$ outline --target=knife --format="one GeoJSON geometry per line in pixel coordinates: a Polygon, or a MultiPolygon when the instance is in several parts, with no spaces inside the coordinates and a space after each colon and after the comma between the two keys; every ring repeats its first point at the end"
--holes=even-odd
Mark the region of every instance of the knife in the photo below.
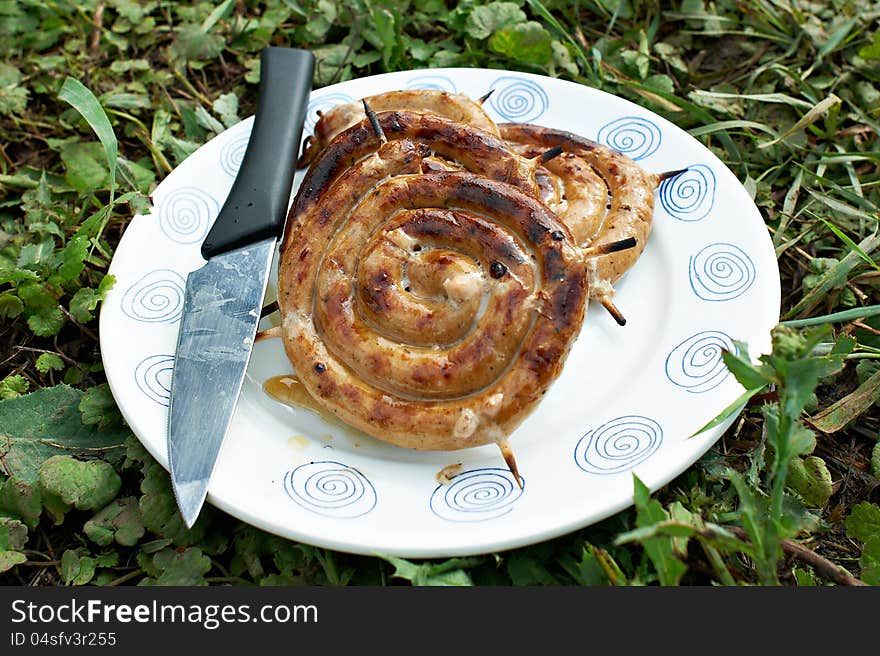
{"type": "Polygon", "coordinates": [[[172,379],[167,444],[171,477],[176,500],[186,525],[192,528],[205,501],[212,473],[237,403],[255,337],[273,255],[285,222],[314,66],[313,54],[299,49],[268,47],[261,54],[261,69],[257,111],[243,161],[228,196],[200,249],[207,264],[188,274],[172,379]]]}

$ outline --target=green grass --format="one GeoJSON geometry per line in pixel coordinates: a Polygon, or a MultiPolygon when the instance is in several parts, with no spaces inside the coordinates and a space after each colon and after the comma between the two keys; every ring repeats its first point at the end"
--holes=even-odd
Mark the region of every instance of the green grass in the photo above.
{"type": "Polygon", "coordinates": [[[878,502],[880,400],[880,276],[875,252],[880,241],[880,2],[713,1],[654,2],[645,0],[557,2],[322,1],[185,3],[20,0],[0,7],[0,314],[3,318],[0,399],[0,582],[10,585],[252,584],[701,585],[806,585],[880,583],[880,509],[878,502]],[[194,530],[186,530],[176,512],[167,476],[130,434],[114,405],[101,371],[96,315],[112,279],[104,275],[130,215],[146,208],[149,191],[200,144],[254,110],[259,51],[269,44],[312,48],[317,57],[315,87],[386,71],[432,66],[502,67],[563,77],[631,99],[691,132],[726,163],[755,198],[776,248],[782,282],[784,326],[775,332],[773,354],[755,365],[742,355],[725,361],[751,395],[745,410],[707,455],[653,497],[635,480],[636,506],[588,528],[527,548],[473,558],[420,562],[354,556],[284,541],[208,507],[194,530]],[[41,442],[42,425],[68,425],[71,443],[41,442]]]}

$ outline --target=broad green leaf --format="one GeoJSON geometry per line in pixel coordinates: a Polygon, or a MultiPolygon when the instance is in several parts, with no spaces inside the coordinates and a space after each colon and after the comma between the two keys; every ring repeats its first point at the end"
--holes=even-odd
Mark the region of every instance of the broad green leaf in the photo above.
{"type": "Polygon", "coordinates": [[[111,391],[106,382],[85,391],[78,407],[82,415],[82,420],[85,425],[95,426],[101,431],[121,425],[123,421],[111,391]]]}
{"type": "Polygon", "coordinates": [[[347,63],[350,52],[350,48],[344,44],[331,44],[321,46],[313,49],[312,51],[315,57],[315,72],[314,85],[319,86],[329,84],[335,80],[340,73],[340,71],[347,63]]]}
{"type": "Polygon", "coordinates": [[[80,586],[88,584],[95,575],[97,564],[96,559],[90,555],[82,548],[76,549],[66,549],[62,555],[60,567],[62,579],[66,585],[80,586]]]}
{"type": "Polygon", "coordinates": [[[199,548],[191,547],[181,552],[173,549],[164,549],[143,560],[139,557],[139,561],[152,577],[141,581],[139,585],[180,586],[204,586],[209,585],[204,577],[211,569],[211,560],[199,548]]]}
{"type": "Polygon", "coordinates": [[[167,472],[157,463],[153,462],[145,466],[144,478],[141,484],[142,495],[139,501],[139,506],[146,530],[160,537],[171,539],[176,546],[188,546],[198,543],[204,538],[206,526],[209,522],[210,512],[206,507],[191,530],[187,528],[178,509],[167,472]]]}
{"type": "Polygon", "coordinates": [[[238,115],[239,105],[238,98],[235,94],[230,92],[219,96],[213,103],[213,110],[220,118],[224,126],[230,127],[241,121],[238,115]]]}
{"type": "Polygon", "coordinates": [[[55,243],[51,236],[36,243],[27,244],[21,248],[17,263],[18,268],[32,268],[38,270],[39,266],[49,261],[54,251],[55,243]]]}
{"type": "Polygon", "coordinates": [[[778,405],[765,405],[762,409],[762,414],[764,418],[767,443],[776,451],[790,458],[795,456],[811,454],[815,447],[815,433],[801,424],[796,422],[791,425],[790,433],[784,434],[780,432],[780,422],[778,405]]]}
{"type": "MultiPolygon", "coordinates": [[[[663,536],[648,538],[641,541],[645,551],[656,569],[660,584],[666,586],[677,585],[684,574],[687,570],[687,566],[676,556],[672,538],[663,536]]],[[[636,523],[639,528],[646,528],[669,520],[669,516],[660,503],[650,498],[650,491],[638,477],[633,474],[634,490],[634,498],[637,516],[636,523]]]]}
{"type": "Polygon", "coordinates": [[[25,482],[15,477],[10,477],[0,485],[0,515],[20,520],[32,529],[36,528],[43,508],[42,496],[38,485],[25,482]]]}
{"type": "Polygon", "coordinates": [[[28,316],[27,323],[33,333],[38,336],[43,337],[50,337],[56,335],[66,323],[66,319],[63,312],[57,307],[51,307],[37,310],[28,316]]]}
{"type": "MultiPolygon", "coordinates": [[[[18,397],[26,393],[29,388],[29,382],[21,374],[14,374],[6,377],[0,383],[0,399],[10,399],[18,397]]],[[[2,424],[0,424],[0,430],[2,430],[2,424]]]]}
{"type": "Polygon", "coordinates": [[[67,513],[71,510],[71,506],[65,502],[57,495],[41,490],[41,497],[46,515],[50,518],[54,525],[62,524],[67,513]]]}
{"type": "Polygon", "coordinates": [[[246,571],[252,579],[257,580],[264,576],[266,572],[261,562],[261,558],[265,541],[265,534],[251,526],[246,526],[237,532],[233,541],[233,546],[235,553],[230,563],[230,573],[234,575],[240,575],[246,571]]]}
{"type": "Polygon", "coordinates": [[[759,491],[753,490],[740,473],[729,469],[726,475],[736,490],[739,502],[737,512],[741,525],[746,532],[751,543],[755,566],[760,582],[764,585],[774,585],[778,583],[777,564],[783,554],[781,544],[782,539],[779,528],[769,512],[769,500],[759,491]]]}
{"type": "Polygon", "coordinates": [[[35,363],[35,368],[41,373],[47,373],[50,371],[61,371],[64,367],[64,362],[56,353],[42,353],[37,359],[35,363]]]}
{"type": "Polygon", "coordinates": [[[6,518],[0,518],[0,550],[19,550],[24,548],[26,544],[28,530],[26,526],[17,520],[6,518]]]}
{"type": "Polygon", "coordinates": [[[800,458],[795,458],[790,461],[787,479],[787,484],[798,493],[807,505],[814,508],[821,508],[827,503],[832,493],[832,479],[825,463],[820,457],[811,456],[804,459],[800,458]]]}
{"type": "Polygon", "coordinates": [[[785,374],[784,388],[781,397],[783,411],[791,418],[797,418],[808,404],[820,377],[824,374],[827,366],[833,364],[829,358],[817,359],[806,358],[793,361],[789,363],[788,370],[785,374]]]}
{"type": "Polygon", "coordinates": [[[578,585],[587,586],[609,585],[609,581],[595,554],[595,549],[592,545],[588,544],[582,549],[580,560],[576,561],[572,558],[566,555],[560,560],[560,564],[578,585]]]}
{"type": "Polygon", "coordinates": [[[64,146],[60,154],[65,167],[65,181],[79,192],[87,192],[105,188],[109,182],[110,172],[104,159],[105,153],[100,144],[93,142],[73,142],[64,146]]]}
{"type": "Polygon", "coordinates": [[[61,252],[60,257],[60,264],[58,268],[58,273],[64,281],[77,281],[85,266],[85,260],[88,254],[89,248],[89,239],[83,235],[75,235],[70,239],[61,252]]]}
{"type": "MultiPolygon", "coordinates": [[[[593,82],[598,84],[600,82],[593,67],[598,67],[601,62],[601,55],[595,57],[595,49],[593,61],[587,57],[584,46],[573,37],[570,29],[562,25],[553,13],[552,14],[540,0],[527,0],[532,11],[546,23],[567,46],[568,52],[576,57],[585,73],[592,78],[593,82]]],[[[555,62],[567,70],[570,70],[557,60],[557,49],[553,46],[555,62]]],[[[569,71],[573,75],[577,75],[578,71],[576,66],[573,71],[569,71]]]]}
{"type": "Polygon", "coordinates": [[[864,544],[859,562],[861,569],[861,579],[871,585],[880,585],[880,506],[864,501],[855,506],[846,520],[846,533],[848,537],[860,540],[864,544]]]}
{"type": "Polygon", "coordinates": [[[39,483],[42,491],[58,496],[67,504],[81,510],[96,510],[102,508],[114,498],[121,488],[121,480],[111,464],[100,460],[80,461],[68,455],[58,455],[50,458],[41,465],[39,471],[39,483]]]}
{"type": "Polygon", "coordinates": [[[0,115],[6,115],[19,114],[25,111],[30,93],[29,89],[25,86],[21,84],[21,73],[17,68],[4,62],[0,62],[0,115]]]}
{"type": "Polygon", "coordinates": [[[0,318],[13,318],[18,316],[24,311],[24,304],[20,298],[10,292],[0,294],[0,318]]]}
{"type": "Polygon", "coordinates": [[[131,496],[115,500],[101,510],[91,519],[84,524],[84,532],[92,541],[101,546],[106,546],[114,542],[123,546],[133,546],[144,536],[145,530],[137,500],[131,496]]]}
{"type": "Polygon", "coordinates": [[[11,550],[0,550],[0,573],[6,572],[16,566],[27,561],[27,556],[23,553],[11,550]]]}
{"type": "Polygon", "coordinates": [[[741,385],[747,390],[761,388],[773,382],[771,374],[764,368],[756,366],[752,363],[747,350],[740,349],[738,353],[727,351],[722,352],[722,359],[724,363],[741,385]]]}
{"type": "Polygon", "coordinates": [[[526,22],[526,15],[520,8],[518,3],[510,2],[491,2],[485,5],[475,7],[468,16],[465,27],[465,32],[473,38],[481,40],[489,37],[498,30],[526,22]]]}
{"type": "Polygon", "coordinates": [[[59,93],[59,98],[71,104],[83,117],[95,132],[104,148],[106,156],[106,161],[110,174],[111,190],[115,176],[116,161],[118,153],[118,145],[116,137],[108,117],[100,103],[91,91],[76,79],[67,76],[59,93]]]}
{"type": "Polygon", "coordinates": [[[847,536],[865,542],[873,538],[880,536],[880,506],[864,501],[854,506],[846,520],[846,532],[847,536]]]}
{"type": "Polygon", "coordinates": [[[876,536],[865,542],[862,553],[859,560],[861,571],[860,575],[863,581],[873,586],[880,586],[880,536],[876,536]]]}
{"type": "Polygon", "coordinates": [[[126,429],[99,432],[83,424],[78,406],[83,393],[64,384],[53,387],[44,388],[24,396],[0,401],[0,470],[8,476],[16,475],[20,480],[30,483],[36,481],[39,467],[48,457],[66,453],[84,457],[96,457],[110,449],[121,448],[125,439],[131,433],[126,429]]]}
{"type": "Polygon", "coordinates": [[[207,130],[218,134],[224,131],[224,126],[207,111],[203,106],[200,105],[196,107],[194,114],[199,125],[207,130]]]}
{"type": "Polygon", "coordinates": [[[552,40],[551,45],[553,56],[553,64],[572,76],[578,75],[579,71],[577,64],[572,56],[570,49],[563,43],[557,40],[552,40]]]}
{"type": "Polygon", "coordinates": [[[497,31],[490,38],[488,44],[491,50],[501,55],[523,63],[542,65],[548,64],[552,60],[551,36],[540,23],[530,21],[497,31]]]}
{"type": "Polygon", "coordinates": [[[836,340],[833,346],[830,355],[843,356],[852,353],[858,344],[857,340],[853,337],[844,333],[841,333],[836,340]]]}
{"type": "Polygon", "coordinates": [[[153,105],[149,96],[145,94],[120,91],[114,91],[110,93],[102,95],[100,101],[103,106],[116,109],[151,109],[153,105]]]}
{"type": "Polygon", "coordinates": [[[274,536],[267,537],[267,547],[272,556],[272,562],[281,574],[291,576],[304,570],[308,565],[306,554],[295,544],[287,540],[274,536]]]}
{"type": "Polygon", "coordinates": [[[25,547],[27,540],[27,527],[17,520],[0,517],[0,574],[9,570],[13,567],[27,561],[27,556],[19,551],[25,547]]]}
{"type": "Polygon", "coordinates": [[[415,586],[469,586],[473,585],[469,575],[463,568],[478,564],[483,559],[471,558],[455,558],[439,563],[433,563],[415,564],[405,559],[381,554],[379,556],[393,565],[395,570],[392,576],[410,581],[415,586]]]}
{"type": "Polygon", "coordinates": [[[177,30],[171,47],[174,54],[186,61],[203,61],[215,59],[219,56],[225,47],[225,41],[221,36],[208,33],[199,26],[185,26],[177,30]]]}
{"type": "Polygon", "coordinates": [[[872,43],[861,48],[858,53],[860,57],[866,60],[880,60],[880,29],[874,34],[872,43]]]}
{"type": "Polygon", "coordinates": [[[513,584],[518,586],[553,585],[558,585],[559,581],[553,576],[544,564],[544,560],[529,550],[513,552],[507,559],[507,568],[513,584]]]}
{"type": "Polygon", "coordinates": [[[103,299],[115,281],[114,276],[107,274],[104,277],[96,290],[88,287],[82,287],[74,294],[70,301],[70,311],[72,316],[82,323],[86,323],[92,320],[94,317],[92,313],[103,299]]]}
{"type": "Polygon", "coordinates": [[[387,68],[391,67],[392,62],[396,60],[402,48],[402,43],[400,37],[400,24],[396,15],[387,9],[377,8],[370,6],[370,17],[376,30],[376,38],[372,43],[381,51],[383,63],[387,68]]]}

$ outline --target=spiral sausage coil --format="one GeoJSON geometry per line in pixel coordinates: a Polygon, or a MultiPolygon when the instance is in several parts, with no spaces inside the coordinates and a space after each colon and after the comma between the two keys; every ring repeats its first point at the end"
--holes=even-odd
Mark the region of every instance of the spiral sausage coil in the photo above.
{"type": "MultiPolygon", "coordinates": [[[[545,205],[512,184],[493,178],[517,173],[520,159],[484,134],[469,134],[463,143],[477,144],[453,154],[446,140],[434,150],[427,143],[408,137],[381,142],[362,123],[341,134],[315,161],[293,206],[279,268],[279,301],[285,350],[305,388],[340,419],[387,442],[415,449],[459,449],[504,440],[535,406],[558,373],[583,320],[588,293],[583,261],[567,229],[545,205]],[[421,172],[424,161],[438,154],[454,155],[449,170],[421,172]],[[358,160],[344,169],[335,165],[341,152],[358,160]],[[507,157],[473,157],[478,147],[507,157]]],[[[390,138],[404,122],[403,113],[378,115],[390,138]]],[[[512,178],[528,188],[533,183],[527,174],[512,178]]],[[[427,115],[409,115],[421,126],[427,115]]]]}
{"type": "Polygon", "coordinates": [[[649,233],[656,177],[645,173],[625,156],[574,135],[527,124],[493,124],[476,101],[437,90],[382,94],[368,99],[383,112],[346,104],[324,112],[299,164],[310,164],[288,216],[279,265],[278,299],[285,351],[304,387],[316,401],[343,421],[386,442],[413,449],[451,450],[497,443],[517,477],[506,438],[536,406],[558,375],[582,325],[589,296],[610,297],[610,286],[637,258],[649,233]],[[594,246],[626,237],[639,246],[624,256],[594,246]]]}

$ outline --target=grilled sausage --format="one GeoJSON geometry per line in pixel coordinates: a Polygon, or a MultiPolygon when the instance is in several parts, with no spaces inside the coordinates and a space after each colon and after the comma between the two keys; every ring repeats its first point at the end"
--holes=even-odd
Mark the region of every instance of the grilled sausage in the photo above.
{"type": "Polygon", "coordinates": [[[593,212],[594,206],[588,204],[601,196],[593,184],[589,190],[578,192],[585,174],[579,167],[572,172],[560,170],[558,166],[555,172],[568,193],[581,193],[588,201],[586,210],[582,203],[559,208],[560,216],[566,224],[577,226],[586,223],[586,228],[572,227],[580,234],[589,232],[599,223],[598,229],[582,245],[610,243],[634,237],[635,247],[589,259],[591,294],[605,305],[620,323],[622,319],[610,299],[613,294],[613,285],[635,262],[642,253],[651,230],[653,210],[653,193],[659,182],[659,177],[646,172],[631,159],[603,145],[568,132],[531,124],[506,123],[498,125],[502,135],[514,148],[527,152],[561,146],[566,154],[584,162],[594,169],[606,183],[610,206],[602,221],[585,220],[581,212],[593,212]]]}
{"type": "MultiPolygon", "coordinates": [[[[520,156],[508,148],[505,142],[491,133],[431,114],[398,111],[377,113],[378,124],[386,139],[392,141],[403,139],[422,144],[428,149],[428,154],[420,155],[425,163],[421,170],[435,170],[442,167],[442,160],[449,160],[452,168],[461,168],[495,180],[508,183],[537,198],[538,192],[535,177],[535,163],[520,156]]],[[[302,181],[285,232],[290,232],[309,207],[319,202],[336,180],[354,165],[377,150],[382,144],[368,119],[362,117],[361,121],[339,134],[322,152],[320,157],[313,162],[302,181]]],[[[325,206],[324,211],[331,212],[334,208],[325,206]]]]}
{"type": "MultiPolygon", "coordinates": [[[[419,113],[427,113],[472,126],[498,136],[498,128],[479,103],[462,94],[454,94],[443,91],[422,89],[418,90],[394,91],[374,95],[364,98],[376,113],[387,111],[405,111],[419,113]]],[[[339,134],[362,120],[364,114],[362,102],[352,102],[338,105],[322,113],[314,129],[314,135],[307,139],[298,167],[303,168],[309,165],[324,148],[339,134]]]]}
{"type": "MultiPolygon", "coordinates": [[[[558,375],[583,322],[589,284],[580,252],[567,228],[552,211],[530,194],[504,181],[466,171],[422,172],[422,162],[433,150],[427,143],[391,137],[405,126],[436,125],[437,117],[387,112],[379,117],[390,141],[378,146],[370,141],[363,125],[355,126],[332,143],[312,165],[310,187],[303,184],[294,202],[279,267],[279,303],[285,349],[307,391],[343,421],[387,442],[414,449],[458,449],[496,442],[505,450],[507,436],[529,414],[558,375]]],[[[508,165],[481,159],[480,168],[508,165]]],[[[481,137],[472,148],[492,143],[481,137]]]]}

